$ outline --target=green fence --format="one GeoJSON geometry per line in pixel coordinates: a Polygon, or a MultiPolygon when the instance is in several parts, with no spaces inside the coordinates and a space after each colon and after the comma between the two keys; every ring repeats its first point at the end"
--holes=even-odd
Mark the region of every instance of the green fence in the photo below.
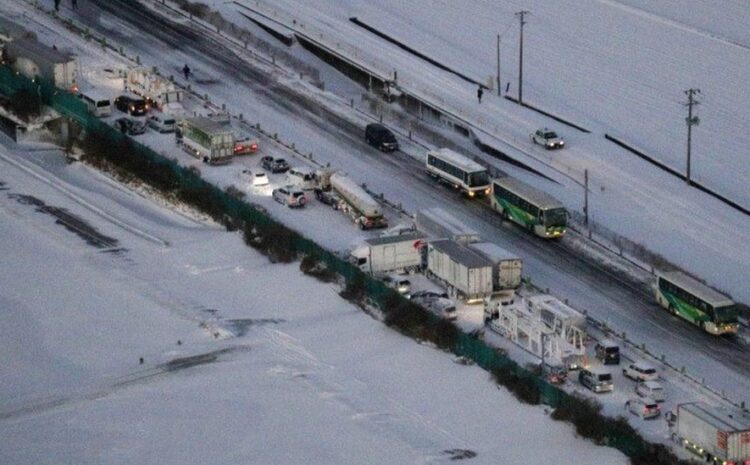
{"type": "MultiPolygon", "coordinates": [[[[217,207],[236,224],[249,224],[261,226],[275,225],[281,228],[285,227],[249,204],[225,192],[202,179],[199,174],[166,158],[147,147],[132,141],[118,131],[88,113],[87,107],[79,98],[40,79],[31,80],[14,72],[7,66],[0,66],[0,93],[10,96],[22,89],[37,92],[43,102],[65,116],[76,121],[87,131],[97,131],[114,143],[127,141],[140,163],[155,170],[167,170],[177,182],[175,187],[201,193],[204,202],[217,207]]],[[[477,337],[459,331],[451,350],[457,355],[467,357],[484,369],[491,372],[502,370],[535,385],[539,392],[539,400],[543,403],[555,407],[575,403],[576,399],[517,364],[501,351],[488,345],[477,337]]],[[[357,279],[364,283],[366,295],[383,309],[389,298],[393,299],[393,291],[381,282],[363,274],[360,270],[312,241],[294,233],[292,239],[295,250],[302,254],[314,256],[318,261],[325,263],[328,269],[342,276],[348,284],[357,279]]],[[[641,438],[630,434],[624,435],[614,430],[606,432],[610,444],[629,456],[643,453],[645,446],[641,438]]],[[[446,322],[429,313],[425,319],[427,325],[436,327],[446,322]]]]}

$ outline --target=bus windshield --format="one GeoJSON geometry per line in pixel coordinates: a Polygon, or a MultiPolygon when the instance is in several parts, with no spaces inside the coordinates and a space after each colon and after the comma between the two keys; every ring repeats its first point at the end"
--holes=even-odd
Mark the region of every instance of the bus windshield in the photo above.
{"type": "Polygon", "coordinates": [[[714,317],[716,323],[732,323],[737,322],[738,318],[738,309],[735,305],[731,305],[722,307],[714,308],[714,317]]]}
{"type": "Polygon", "coordinates": [[[488,185],[490,181],[488,175],[486,171],[480,171],[476,172],[467,174],[467,183],[469,187],[475,187],[488,185]]]}
{"type": "Polygon", "coordinates": [[[545,222],[545,226],[566,226],[567,220],[567,211],[563,208],[556,208],[554,209],[546,210],[544,213],[545,222]]]}

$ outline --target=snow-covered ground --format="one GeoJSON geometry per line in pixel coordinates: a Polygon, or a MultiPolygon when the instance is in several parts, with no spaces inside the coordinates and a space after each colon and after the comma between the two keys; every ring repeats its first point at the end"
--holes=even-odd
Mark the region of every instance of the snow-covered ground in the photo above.
{"type": "Polygon", "coordinates": [[[1,340],[0,462],[17,464],[214,463],[448,463],[452,457],[476,454],[471,463],[524,463],[529,460],[622,464],[628,462],[619,452],[575,438],[569,425],[553,422],[540,407],[523,406],[503,389],[498,390],[483,370],[454,363],[451,356],[399,335],[337,296],[335,288],[302,275],[295,264],[275,266],[243,244],[239,235],[157,204],[80,164],[67,165],[58,151],[28,152],[0,147],[0,212],[0,252],[6,265],[0,269],[2,319],[1,340]],[[110,240],[107,248],[92,246],[38,207],[60,207],[110,240]]]}

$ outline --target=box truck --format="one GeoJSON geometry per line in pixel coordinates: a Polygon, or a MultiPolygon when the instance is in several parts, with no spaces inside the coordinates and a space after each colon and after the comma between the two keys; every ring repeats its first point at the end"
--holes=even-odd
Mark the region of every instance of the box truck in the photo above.
{"type": "Polygon", "coordinates": [[[493,263],[482,255],[466,246],[455,241],[445,239],[428,242],[427,265],[427,273],[429,277],[436,278],[448,287],[449,291],[457,297],[465,300],[470,303],[477,302],[493,293],[493,263]]]}
{"type": "Polygon", "coordinates": [[[365,240],[363,244],[351,251],[351,257],[354,263],[363,271],[371,274],[378,275],[394,272],[417,270],[421,268],[422,262],[422,254],[421,250],[425,244],[424,237],[417,233],[407,234],[374,238],[365,240]]]}

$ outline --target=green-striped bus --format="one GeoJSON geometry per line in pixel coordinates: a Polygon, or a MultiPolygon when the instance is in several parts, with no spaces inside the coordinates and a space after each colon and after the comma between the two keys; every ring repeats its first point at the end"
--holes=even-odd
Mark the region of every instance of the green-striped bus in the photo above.
{"type": "Polygon", "coordinates": [[[492,185],[491,206],[506,218],[526,228],[538,236],[544,238],[558,238],[566,234],[568,213],[562,203],[550,195],[516,179],[508,177],[493,179],[492,185]]]}
{"type": "Polygon", "coordinates": [[[735,334],[738,328],[738,309],[734,302],[728,297],[709,287],[695,279],[679,271],[658,273],[655,289],[656,298],[659,304],[674,314],[700,327],[712,335],[735,334]]]}

